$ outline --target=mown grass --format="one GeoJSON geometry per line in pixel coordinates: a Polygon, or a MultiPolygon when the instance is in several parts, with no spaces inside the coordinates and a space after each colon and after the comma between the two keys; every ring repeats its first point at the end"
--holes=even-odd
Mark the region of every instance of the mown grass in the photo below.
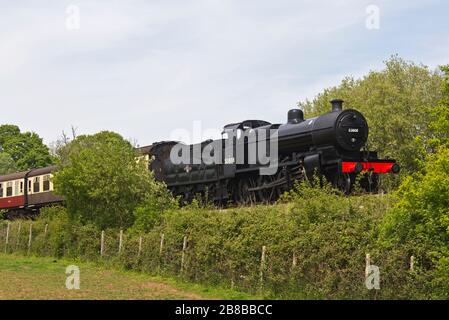
{"type": "Polygon", "coordinates": [[[152,277],[141,273],[119,270],[84,262],[63,259],[59,260],[48,257],[27,257],[15,255],[0,254],[0,299],[109,299],[236,299],[249,299],[249,295],[223,289],[206,287],[195,284],[186,283],[176,279],[168,279],[157,277],[152,277]],[[80,290],[68,290],[65,285],[66,279],[66,268],[70,265],[77,265],[80,269],[80,290]]]}

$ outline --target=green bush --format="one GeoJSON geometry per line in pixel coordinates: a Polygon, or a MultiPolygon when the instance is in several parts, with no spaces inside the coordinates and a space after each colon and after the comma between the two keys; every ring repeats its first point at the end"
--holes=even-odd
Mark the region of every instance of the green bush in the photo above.
{"type": "MultiPolygon", "coordinates": [[[[55,192],[64,196],[69,215],[73,219],[80,219],[86,224],[94,224],[100,228],[127,228],[133,225],[135,218],[134,214],[136,209],[144,203],[148,204],[148,198],[155,202],[155,196],[162,193],[163,186],[156,182],[144,161],[136,161],[136,153],[132,145],[117,133],[105,131],[92,135],[85,135],[79,136],[61,149],[60,167],[54,177],[55,192]]],[[[169,196],[158,199],[160,203],[169,196]]]]}
{"type": "Polygon", "coordinates": [[[388,248],[401,247],[403,251],[407,251],[416,257],[418,268],[422,274],[427,275],[430,279],[426,286],[427,291],[431,294],[447,298],[449,297],[448,266],[449,252],[449,149],[442,148],[435,154],[430,156],[423,171],[412,177],[408,177],[402,184],[395,196],[395,204],[383,221],[381,243],[388,248]]]}

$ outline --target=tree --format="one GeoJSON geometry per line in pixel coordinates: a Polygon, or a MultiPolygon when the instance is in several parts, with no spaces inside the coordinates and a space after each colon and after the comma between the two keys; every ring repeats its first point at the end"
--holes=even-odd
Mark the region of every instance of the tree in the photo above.
{"type": "Polygon", "coordinates": [[[432,112],[434,119],[430,126],[433,131],[432,145],[436,148],[440,146],[444,146],[449,147],[449,65],[440,67],[443,73],[444,79],[442,85],[442,90],[443,96],[440,103],[436,106],[432,112]]]}
{"type": "Polygon", "coordinates": [[[9,154],[8,154],[4,152],[0,152],[0,175],[3,175],[15,172],[18,170],[14,161],[9,154]]]}
{"type": "Polygon", "coordinates": [[[383,240],[392,247],[403,247],[417,258],[420,268],[425,272],[435,272],[433,283],[443,296],[449,297],[449,191],[449,67],[441,67],[445,74],[443,84],[443,96],[440,103],[433,111],[436,117],[430,124],[434,137],[431,142],[436,151],[427,157],[422,170],[404,179],[395,195],[396,200],[393,208],[386,216],[382,225],[383,240]]]}
{"type": "Polygon", "coordinates": [[[432,132],[430,125],[434,117],[433,110],[440,100],[442,96],[441,88],[442,80],[441,74],[437,71],[430,71],[427,67],[403,60],[396,56],[392,56],[385,64],[385,69],[380,71],[373,71],[361,79],[345,78],[339,86],[326,89],[312,100],[299,103],[300,107],[304,109],[307,116],[312,116],[328,112],[330,108],[329,101],[334,98],[341,98],[345,100],[347,108],[353,108],[362,112],[367,119],[369,126],[369,138],[368,143],[369,149],[377,150],[382,157],[391,157],[398,160],[404,172],[413,172],[421,168],[424,156],[429,151],[432,132]]]}
{"type": "Polygon", "coordinates": [[[119,134],[106,131],[91,135],[82,135],[67,144],[63,153],[66,157],[65,162],[60,165],[60,169],[55,174],[54,178],[55,192],[65,197],[69,214],[72,219],[78,219],[85,223],[93,223],[100,228],[117,227],[127,228],[134,223],[134,210],[145,201],[159,185],[154,180],[146,165],[142,162],[136,162],[136,152],[130,143],[122,138],[119,134]]]}
{"type": "Polygon", "coordinates": [[[54,160],[50,154],[48,148],[37,134],[33,132],[20,132],[19,126],[11,125],[0,125],[0,150],[8,154],[10,158],[14,161],[16,169],[22,171],[34,168],[44,167],[52,164],[54,160]]]}

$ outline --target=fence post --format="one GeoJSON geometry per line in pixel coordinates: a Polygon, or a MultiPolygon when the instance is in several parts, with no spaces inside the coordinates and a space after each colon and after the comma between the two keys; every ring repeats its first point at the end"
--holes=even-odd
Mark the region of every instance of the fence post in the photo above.
{"type": "Polygon", "coordinates": [[[414,272],[412,271],[414,271],[414,263],[415,257],[412,255],[410,258],[410,271],[414,272]]]}
{"type": "Polygon", "coordinates": [[[47,238],[48,228],[48,224],[45,224],[44,229],[44,238],[43,242],[44,241],[41,251],[42,254],[45,255],[47,251],[47,240],[46,242],[47,238]]]}
{"type": "Polygon", "coordinates": [[[19,222],[18,226],[17,237],[16,246],[16,250],[18,250],[20,244],[20,240],[21,226],[21,222],[19,222]]]}
{"type": "Polygon", "coordinates": [[[185,253],[187,246],[187,236],[184,236],[183,241],[182,255],[181,260],[181,274],[184,271],[185,267],[184,268],[185,260],[185,253]]]}
{"type": "Polygon", "coordinates": [[[261,262],[260,269],[260,289],[262,292],[263,288],[264,274],[266,258],[266,246],[262,246],[261,262]]]}
{"type": "Polygon", "coordinates": [[[164,235],[163,233],[161,234],[160,247],[159,254],[162,255],[164,243],[164,235]]]}
{"type": "Polygon", "coordinates": [[[122,250],[123,238],[123,230],[120,230],[119,239],[119,248],[118,253],[120,254],[122,250]]]}
{"type": "Polygon", "coordinates": [[[104,252],[104,240],[105,234],[104,229],[101,233],[101,241],[100,252],[100,256],[103,256],[104,252]]]}
{"type": "Polygon", "coordinates": [[[365,260],[366,264],[365,273],[365,278],[368,277],[369,273],[369,269],[371,265],[371,260],[369,252],[368,254],[367,252],[365,260]]]}
{"type": "Polygon", "coordinates": [[[142,247],[142,236],[140,236],[139,239],[139,245],[138,252],[138,256],[139,258],[141,253],[142,247]]]}
{"type": "Polygon", "coordinates": [[[32,223],[30,223],[29,232],[28,246],[28,250],[27,253],[30,254],[32,239],[32,223]]]}
{"type": "Polygon", "coordinates": [[[6,230],[5,245],[5,254],[7,251],[7,249],[9,241],[10,224],[8,221],[6,230]]]}
{"type": "Polygon", "coordinates": [[[292,268],[295,268],[297,265],[297,259],[296,252],[293,252],[292,263],[292,268]]]}

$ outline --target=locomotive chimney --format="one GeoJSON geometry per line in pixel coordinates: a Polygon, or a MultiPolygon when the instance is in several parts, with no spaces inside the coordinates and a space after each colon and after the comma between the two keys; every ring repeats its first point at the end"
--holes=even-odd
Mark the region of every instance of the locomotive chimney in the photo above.
{"type": "Polygon", "coordinates": [[[298,109],[292,109],[288,111],[288,123],[291,124],[295,124],[304,121],[304,115],[302,110],[298,109]]]}
{"type": "Polygon", "coordinates": [[[341,111],[343,108],[343,104],[344,100],[340,99],[334,99],[329,102],[332,104],[332,109],[333,113],[335,111],[341,111]]]}

